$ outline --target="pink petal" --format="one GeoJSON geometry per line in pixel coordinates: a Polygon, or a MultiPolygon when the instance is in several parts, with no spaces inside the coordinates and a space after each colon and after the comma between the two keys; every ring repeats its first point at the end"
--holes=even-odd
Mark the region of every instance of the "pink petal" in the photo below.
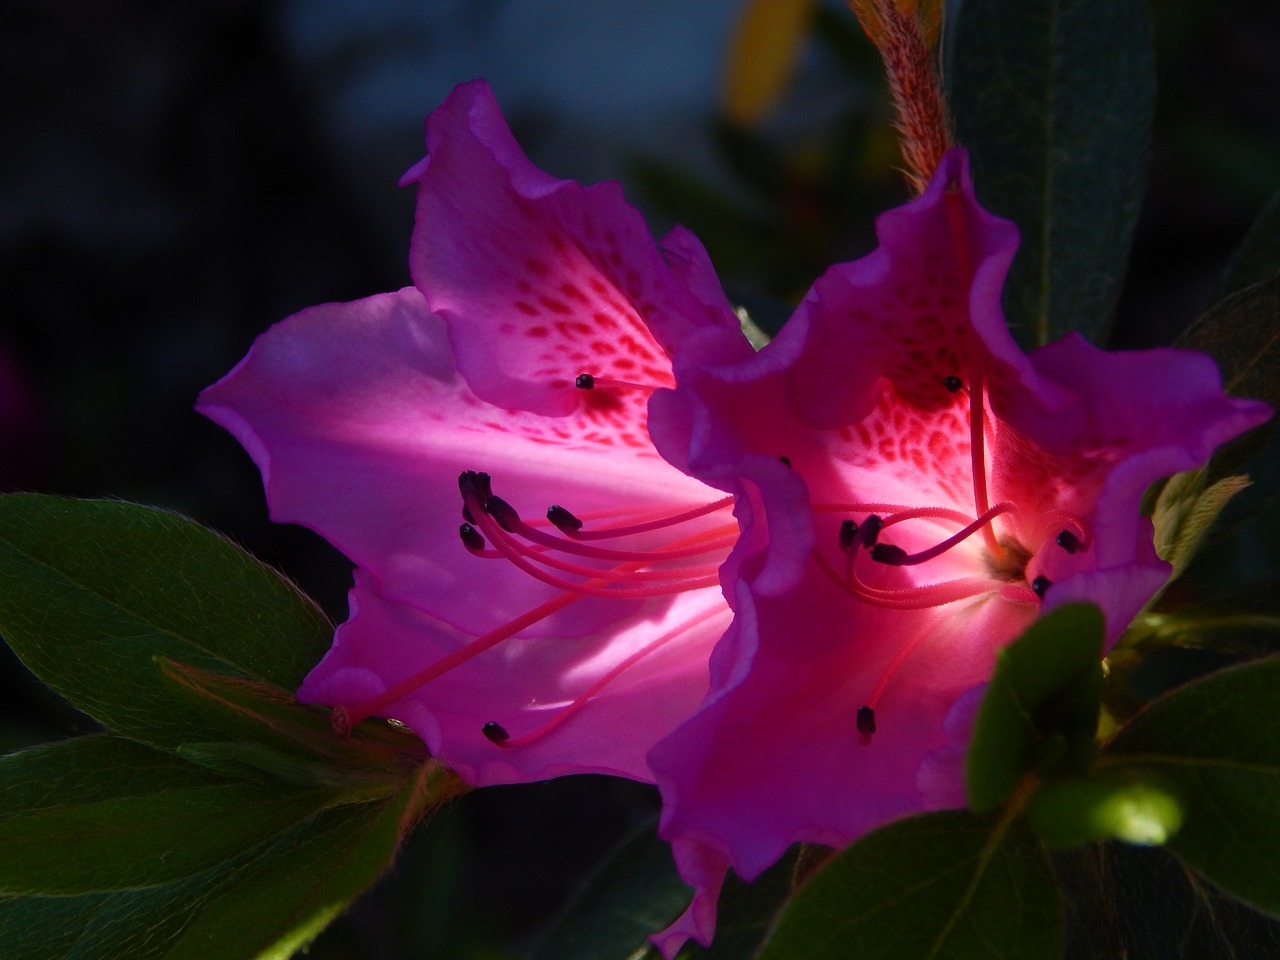
{"type": "MultiPolygon", "coordinates": [[[[688,371],[675,392],[654,400],[664,420],[663,453],[711,485],[734,492],[742,536],[722,575],[736,618],[712,655],[710,693],[699,712],[654,749],[650,759],[665,801],[660,833],[672,842],[683,877],[699,889],[695,910],[664,935],[664,950],[680,936],[707,936],[712,899],[727,867],[751,880],[797,840],[841,847],[890,819],[963,800],[963,752],[973,709],[999,650],[1043,611],[1076,599],[1100,605],[1113,641],[1169,576],[1138,507],[1151,482],[1203,463],[1217,446],[1271,416],[1266,405],[1225,397],[1211,361],[1182,351],[1105,354],[1074,335],[1025,357],[1010,338],[1000,310],[1001,285],[1018,240],[1012,226],[984,212],[973,197],[965,156],[949,153],[925,194],[877,222],[881,247],[861,261],[834,266],[819,280],[780,335],[753,358],[688,371]],[[859,588],[832,583],[849,572],[826,571],[809,552],[847,563],[838,546],[840,517],[899,514],[906,508],[951,511],[971,519],[989,505],[1010,503],[996,521],[1006,562],[1016,585],[998,578],[990,552],[977,534],[919,565],[879,564],[851,550],[859,588]],[[990,583],[973,597],[930,606],[939,582],[990,583]],[[982,458],[973,457],[970,397],[984,418],[982,458]],[[868,589],[906,592],[900,608],[867,603],[868,589]],[[867,739],[857,729],[858,706],[874,702],[875,732],[867,739]],[[1064,528],[1085,541],[1070,550],[1058,541],[1064,528]],[[792,474],[760,466],[785,455],[792,474]],[[981,506],[975,470],[986,480],[987,501],[981,506]]],[[[958,524],[916,519],[892,527],[881,539],[911,555],[943,542],[958,524]]]]}
{"type": "Polygon", "coordinates": [[[581,372],[660,387],[672,385],[671,363],[685,339],[707,328],[720,331],[731,352],[739,341],[737,320],[725,303],[706,303],[706,290],[695,296],[667,267],[640,214],[626,203],[616,182],[587,187],[549,177],[531,164],[513,139],[487,86],[478,81],[459,87],[427,121],[427,160],[410,172],[420,181],[417,221],[411,252],[412,276],[433,310],[446,320],[460,371],[477,395],[495,405],[557,416],[575,411],[582,399],[572,383],[581,372]]]}
{"type": "MultiPolygon", "coordinates": [[[[473,786],[531,781],[587,771],[650,780],[645,756],[650,746],[693,710],[707,689],[706,652],[723,630],[730,616],[717,587],[681,594],[663,611],[651,617],[638,616],[612,624],[610,629],[582,639],[547,636],[507,640],[380,710],[412,728],[436,755],[473,786]],[[563,721],[518,749],[501,749],[481,734],[485,723],[497,722],[515,739],[541,729],[559,719],[563,721]],[[570,710],[571,703],[629,657],[669,633],[677,634],[606,683],[578,709],[570,710]]],[[[463,646],[471,638],[411,605],[383,598],[362,570],[357,570],[349,620],[339,628],[333,647],[298,690],[303,702],[356,703],[375,697],[396,682],[463,646]]]]}
{"type": "MultiPolygon", "coordinates": [[[[712,500],[720,495],[668,466],[654,451],[645,431],[643,407],[627,409],[627,415],[603,420],[588,413],[558,419],[498,410],[476,399],[453,368],[442,322],[429,313],[417,290],[408,289],[347,304],[330,304],[308,309],[263,333],[243,362],[201,396],[198,409],[236,434],[262,470],[274,521],[300,523],[322,534],[370,575],[383,597],[412,604],[466,632],[480,633],[500,625],[559,592],[506,563],[472,556],[458,540],[461,504],[456,478],[463,469],[482,469],[492,474],[495,491],[528,516],[539,516],[554,502],[580,513],[626,505],[678,507],[712,500]]],[[[616,618],[620,607],[637,614],[642,602],[584,599],[528,631],[580,636],[616,618]]]]}

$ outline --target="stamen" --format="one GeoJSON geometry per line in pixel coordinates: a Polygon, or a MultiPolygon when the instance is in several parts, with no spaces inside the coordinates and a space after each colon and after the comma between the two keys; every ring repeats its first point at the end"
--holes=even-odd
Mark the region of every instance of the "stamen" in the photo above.
{"type": "MultiPolygon", "coordinates": [[[[719,539],[712,543],[701,537],[691,542],[691,546],[655,551],[623,550],[598,547],[580,541],[584,537],[574,536],[570,539],[556,537],[520,521],[509,528],[508,532],[519,535],[534,544],[564,553],[604,560],[657,562],[690,558],[706,554],[721,545],[719,539]]],[[[717,526],[703,533],[717,535],[730,540],[737,527],[732,524],[717,526]]],[[[567,537],[574,532],[571,527],[565,531],[567,537]]]]}
{"type": "Polygon", "coordinates": [[[1043,600],[1047,591],[1052,585],[1052,580],[1042,575],[1036,577],[1031,583],[1030,588],[1040,600],[1043,600]]]}
{"type": "Polygon", "coordinates": [[[869,745],[873,735],[876,731],[876,725],[874,709],[864,705],[856,711],[856,727],[863,745],[869,745]]]}
{"type": "Polygon", "coordinates": [[[587,373],[581,373],[575,379],[574,384],[576,388],[584,390],[591,390],[599,388],[605,388],[635,390],[650,392],[657,388],[656,386],[597,376],[587,373]]]}
{"type": "Polygon", "coordinates": [[[518,512],[507,502],[498,496],[491,496],[483,502],[483,511],[493,518],[502,529],[510,533],[516,532],[517,528],[522,524],[518,512]]]}
{"type": "MultiPolygon", "coordinates": [[[[970,380],[969,395],[970,442],[975,513],[980,516],[986,513],[989,507],[985,461],[985,414],[984,410],[985,380],[984,360],[985,348],[980,344],[971,353],[968,366],[970,380]]],[[[967,291],[973,279],[973,263],[965,221],[964,199],[959,190],[947,190],[943,196],[943,204],[950,234],[960,282],[967,291]]],[[[982,530],[987,547],[993,557],[1002,558],[1005,552],[998,540],[992,527],[986,525],[982,530]]]]}
{"type": "Polygon", "coordinates": [[[510,736],[506,729],[500,724],[495,721],[488,721],[482,727],[481,732],[487,739],[496,744],[501,745],[509,741],[510,736]]]}
{"type": "Polygon", "coordinates": [[[960,543],[979,530],[985,528],[996,516],[1017,510],[1013,501],[1005,501],[996,505],[958,532],[935,546],[914,554],[908,554],[901,548],[891,544],[877,543],[871,551],[871,556],[874,560],[888,565],[901,566],[920,564],[933,559],[960,543]]]}
{"type": "Polygon", "coordinates": [[[546,515],[549,521],[564,533],[575,533],[581,529],[584,522],[562,506],[555,504],[548,508],[546,515]]]}
{"type": "Polygon", "coordinates": [[[992,581],[985,577],[962,578],[909,588],[886,590],[869,586],[858,579],[852,564],[848,576],[843,576],[818,549],[814,549],[811,554],[836,586],[854,598],[873,606],[889,609],[924,609],[943,605],[992,591],[992,581]]]}
{"type": "Polygon", "coordinates": [[[638,533],[642,533],[677,525],[693,519],[713,513],[732,504],[734,498],[730,496],[691,509],[677,514],[650,521],[589,531],[579,531],[573,534],[575,540],[611,539],[638,533]]]}
{"type": "Polygon", "coordinates": [[[963,386],[963,382],[959,377],[952,375],[944,378],[943,385],[950,393],[954,394],[961,390],[963,386]]]}
{"type": "Polygon", "coordinates": [[[842,552],[848,553],[853,547],[857,539],[858,525],[851,519],[845,519],[841,524],[839,531],[839,545],[842,552]]]}
{"type": "Polygon", "coordinates": [[[871,548],[875,546],[884,521],[879,515],[873,514],[865,519],[862,524],[858,526],[856,531],[858,544],[865,548],[871,548]]]}
{"type": "Polygon", "coordinates": [[[465,546],[473,553],[477,553],[485,550],[486,542],[484,538],[471,523],[464,522],[459,528],[459,536],[465,546]]]}
{"type": "Polygon", "coordinates": [[[376,697],[355,706],[339,706],[335,708],[333,722],[336,731],[340,722],[349,730],[363,719],[376,713],[399,699],[519,632],[583,598],[583,593],[562,593],[517,617],[500,627],[476,638],[390,687],[376,697]]]}
{"type": "Polygon", "coordinates": [[[785,466],[790,467],[792,466],[790,458],[786,456],[779,456],[778,458],[785,466]]]}
{"type": "Polygon", "coordinates": [[[1081,518],[1074,514],[1060,510],[1052,510],[1046,512],[1041,518],[1042,529],[1053,530],[1056,526],[1059,531],[1055,538],[1056,543],[1069,553],[1073,554],[1083,550],[1088,550],[1091,544],[1091,538],[1088,530],[1081,518]]]}
{"type": "MultiPolygon", "coordinates": [[[[665,582],[654,586],[633,588],[602,586],[595,585],[617,579],[615,575],[618,571],[592,571],[596,579],[582,583],[574,583],[552,575],[530,562],[527,555],[510,537],[505,536],[495,519],[486,514],[479,521],[482,531],[500,552],[517,567],[534,578],[566,592],[620,599],[637,599],[671,595],[718,584],[718,577],[713,575],[680,579],[684,572],[677,570],[660,576],[665,582]]],[[[636,561],[626,573],[633,573],[642,563],[636,561]]]]}

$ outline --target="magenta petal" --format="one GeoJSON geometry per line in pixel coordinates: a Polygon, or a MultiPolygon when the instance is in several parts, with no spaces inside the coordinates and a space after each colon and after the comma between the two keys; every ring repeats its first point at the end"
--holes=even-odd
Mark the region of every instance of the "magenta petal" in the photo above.
{"type": "MultiPolygon", "coordinates": [[[[599,423],[496,411],[473,396],[452,366],[442,322],[428,312],[416,289],[361,300],[311,308],[270,329],[232,372],[201,395],[198,409],[236,434],[262,470],[273,520],[303,524],[322,534],[374,578],[383,597],[408,603],[471,633],[491,629],[558,593],[507,563],[473,557],[458,540],[461,505],[456,479],[463,469],[484,469],[516,508],[535,518],[555,502],[583,512],[624,503],[683,505],[714,499],[716,493],[670,468],[649,445],[642,421],[609,431],[599,423]]],[[[529,630],[580,636],[617,616],[620,607],[635,611],[640,602],[586,599],[529,630]]]]}
{"type": "Polygon", "coordinates": [[[1001,286],[1018,238],[1012,226],[982,211],[973,196],[963,152],[950,153],[924,195],[878,221],[879,249],[858,262],[834,266],[817,282],[782,333],[753,358],[690,370],[675,391],[654,399],[664,421],[663,454],[716,488],[734,491],[742,535],[722,574],[735,619],[711,656],[711,691],[699,711],[652,751],[651,763],[665,801],[660,833],[672,842],[683,877],[699,890],[693,909],[663,936],[666,950],[681,936],[705,937],[713,898],[728,868],[751,880],[798,840],[841,847],[897,816],[964,803],[963,757],[976,704],[999,651],[1045,610],[1079,599],[1100,606],[1113,642],[1170,575],[1153,550],[1151,522],[1139,513],[1144,490],[1162,477],[1201,465],[1217,446],[1271,416],[1266,405],[1226,397],[1209,358],[1173,350],[1107,354],[1074,336],[1024,356],[1008,334],[1000,309],[1001,286]],[[787,472],[763,469],[785,457],[787,472]]]}
{"type": "Polygon", "coordinates": [[[511,135],[487,85],[478,81],[459,87],[427,121],[427,161],[410,173],[420,181],[416,227],[411,253],[412,276],[433,310],[446,320],[460,371],[477,395],[495,405],[557,416],[576,411],[582,396],[572,387],[578,374],[587,373],[659,387],[672,385],[671,366],[685,340],[707,327],[737,334],[737,320],[724,302],[710,303],[705,281],[695,294],[666,265],[640,214],[625,202],[616,182],[587,187],[547,176],[529,162],[511,135]]]}
{"type": "MultiPolygon", "coordinates": [[[[405,175],[420,188],[412,257],[415,287],[358,301],[306,309],[264,333],[238,367],[201,395],[198,409],[236,435],[261,468],[273,519],[307,525],[341,549],[356,565],[350,617],[298,693],[303,700],[334,706],[340,728],[372,715],[398,719],[418,732],[434,753],[476,786],[594,771],[650,781],[646,752],[694,710],[708,688],[708,653],[731,617],[717,577],[736,535],[727,497],[662,459],[649,432],[650,399],[660,408],[677,370],[735,362],[750,352],[697,240],[678,231],[671,240],[670,267],[615,184],[588,189],[541,174],[520,152],[484,83],[461,86],[428,121],[429,157],[405,175]]],[[[684,428],[678,422],[653,428],[663,444],[677,450],[684,428]]]]}
{"type": "MultiPolygon", "coordinates": [[[[538,637],[508,640],[386,706],[381,712],[406,724],[425,741],[431,751],[473,786],[531,781],[568,774],[594,772],[651,780],[645,757],[649,748],[695,708],[707,688],[705,652],[723,630],[729,614],[716,587],[681,595],[658,619],[637,618],[589,638],[538,637]],[[672,632],[679,634],[602,685],[581,708],[571,708],[573,700],[647,645],[672,632]],[[498,722],[514,739],[544,731],[519,749],[501,749],[481,734],[485,723],[498,722]]],[[[464,645],[469,637],[407,604],[382,598],[368,576],[358,569],[349,620],[339,628],[334,646],[299,689],[300,700],[328,704],[356,703],[375,697],[392,684],[464,645]]]]}

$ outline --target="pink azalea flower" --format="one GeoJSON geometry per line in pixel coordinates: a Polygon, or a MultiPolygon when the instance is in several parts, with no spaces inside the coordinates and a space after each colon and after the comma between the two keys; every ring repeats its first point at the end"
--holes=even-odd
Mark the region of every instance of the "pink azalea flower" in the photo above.
{"type": "Polygon", "coordinates": [[[879,248],[861,261],[835,266],[821,277],[777,339],[743,363],[691,371],[676,393],[654,398],[654,418],[685,425],[683,452],[667,454],[696,476],[738,497],[743,536],[726,566],[725,584],[736,618],[711,658],[711,693],[698,713],[655,749],[650,759],[665,800],[660,834],[672,841],[681,873],[699,892],[688,912],[657,941],[670,956],[689,935],[710,942],[718,892],[728,866],[750,881],[797,840],[839,847],[894,818],[928,809],[965,805],[961,762],[975,706],[996,654],[1043,610],[1068,601],[1090,601],[1103,610],[1111,643],[1170,575],[1153,550],[1151,523],[1139,513],[1143,492],[1162,477],[1203,464],[1217,446],[1270,416],[1266,405],[1226,397],[1210,358],[1177,350],[1106,353],[1074,335],[1024,356],[1008,333],[1000,308],[1001,287],[1018,240],[1014,225],[987,214],[974,200],[964,153],[952,151],[920,198],[879,218],[879,248]]]}
{"type": "Polygon", "coordinates": [[[321,533],[356,563],[349,618],[298,693],[303,701],[336,706],[339,726],[373,715],[401,720],[472,785],[533,780],[566,773],[601,772],[651,781],[645,757],[652,745],[692,712],[706,692],[708,652],[731,618],[716,572],[737,535],[730,498],[673,468],[656,451],[660,427],[648,423],[648,399],[675,384],[675,370],[707,363],[728,364],[751,354],[698,241],[678,228],[666,240],[666,259],[615,183],[588,188],[553,178],[536,169],[517,147],[487,86],[478,81],[459,87],[427,121],[427,158],[405,175],[420,191],[410,261],[414,285],[393,293],[303,310],[264,333],[234,371],[200,395],[199,410],[235,434],[261,469],[273,520],[303,524],[321,533]]]}

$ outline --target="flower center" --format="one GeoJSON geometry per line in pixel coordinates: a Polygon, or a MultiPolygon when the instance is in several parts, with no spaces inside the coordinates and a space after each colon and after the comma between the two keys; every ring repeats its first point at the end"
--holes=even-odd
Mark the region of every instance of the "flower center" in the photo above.
{"type": "MultiPolygon", "coordinates": [[[[813,555],[818,566],[837,587],[861,604],[891,610],[919,610],[967,601],[975,604],[991,600],[1024,604],[1040,604],[1054,584],[1043,570],[1059,565],[1052,552],[1059,551],[1062,559],[1088,549],[1091,538],[1082,518],[1064,511],[1049,510],[1010,500],[990,503],[986,458],[989,431],[994,429],[987,416],[987,352],[968,325],[953,349],[958,369],[939,371],[938,383],[966,411],[972,497],[972,513],[962,504],[911,504],[851,501],[814,504],[821,531],[823,514],[844,515],[834,540],[821,540],[813,555]],[[918,528],[924,522],[937,530],[933,535],[918,528]]],[[[879,701],[895,676],[937,631],[939,620],[927,617],[914,631],[910,622],[904,622],[902,639],[855,714],[855,728],[862,743],[869,745],[876,731],[879,701]]],[[[943,202],[961,289],[968,290],[974,270],[959,187],[944,194],[943,202]]]]}

